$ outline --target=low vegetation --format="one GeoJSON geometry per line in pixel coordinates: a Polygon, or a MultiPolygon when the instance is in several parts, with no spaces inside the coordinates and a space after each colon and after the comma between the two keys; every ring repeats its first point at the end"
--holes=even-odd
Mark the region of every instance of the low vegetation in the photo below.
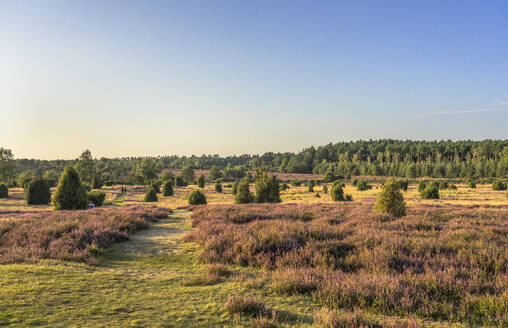
{"type": "Polygon", "coordinates": [[[151,222],[168,216],[167,212],[154,208],[125,207],[120,209],[116,208],[76,211],[51,212],[38,214],[24,214],[10,220],[0,222],[0,263],[33,262],[42,259],[53,259],[67,261],[77,261],[95,264],[102,248],[116,241],[128,239],[129,234],[139,229],[144,228],[151,222]]]}
{"type": "MultiPolygon", "coordinates": [[[[373,318],[377,314],[442,321],[456,321],[471,325],[507,326],[507,302],[508,236],[507,232],[508,213],[506,209],[435,209],[423,207],[411,210],[406,216],[399,219],[376,214],[368,204],[343,203],[339,205],[264,205],[210,206],[195,211],[193,217],[194,231],[187,236],[187,240],[197,242],[200,247],[199,260],[206,263],[219,263],[264,268],[272,272],[271,287],[275,292],[285,294],[312,294],[316,300],[329,310],[319,314],[318,323],[335,322],[332,326],[341,327],[340,322],[346,322],[348,327],[354,327],[354,322],[382,327],[390,325],[373,318]]],[[[385,183],[385,190],[395,195],[400,189],[395,181],[385,183]]]]}

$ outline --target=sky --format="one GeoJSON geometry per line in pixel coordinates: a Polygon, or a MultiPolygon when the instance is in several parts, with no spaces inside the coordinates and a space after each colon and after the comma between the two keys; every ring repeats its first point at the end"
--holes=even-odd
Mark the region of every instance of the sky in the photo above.
{"type": "Polygon", "coordinates": [[[508,139],[508,1],[258,1],[144,1],[0,0],[0,147],[11,149],[16,158],[74,159],[85,149],[90,149],[94,157],[103,157],[209,154],[230,155],[234,154],[297,151],[309,146],[360,139],[508,139]]]}

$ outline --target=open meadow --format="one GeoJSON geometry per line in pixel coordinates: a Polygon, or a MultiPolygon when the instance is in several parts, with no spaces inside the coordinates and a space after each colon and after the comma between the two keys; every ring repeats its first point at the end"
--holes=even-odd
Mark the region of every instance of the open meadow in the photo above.
{"type": "Polygon", "coordinates": [[[508,326],[508,202],[504,191],[494,191],[490,184],[478,184],[476,190],[457,183],[457,189],[441,190],[439,199],[421,199],[414,182],[403,195],[409,209],[406,216],[396,218],[374,212],[372,207],[381,190],[380,183],[372,183],[372,189],[361,191],[347,182],[343,191],[353,197],[353,202],[336,202],[317,184],[310,193],[307,186],[292,186],[280,192],[281,204],[235,204],[230,185],[224,182],[221,194],[214,190],[214,185],[174,187],[174,196],[158,196],[158,202],[148,203],[143,201],[147,186],[127,186],[127,191],[122,193],[122,186],[103,186],[107,198],[102,208],[72,212],[54,212],[50,205],[25,205],[22,188],[11,188],[7,199],[0,200],[0,325],[16,327],[34,326],[67,327],[431,327],[508,326]],[[188,195],[197,188],[204,191],[208,205],[188,206],[188,195]]]}

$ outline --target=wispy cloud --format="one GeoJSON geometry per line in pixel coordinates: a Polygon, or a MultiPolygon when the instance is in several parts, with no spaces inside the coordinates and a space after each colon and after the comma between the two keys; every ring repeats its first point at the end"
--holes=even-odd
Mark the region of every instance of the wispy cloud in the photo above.
{"type": "Polygon", "coordinates": [[[486,107],[468,109],[460,110],[445,111],[437,112],[416,113],[408,115],[404,117],[418,117],[435,116],[454,115],[474,113],[489,112],[504,111],[508,110],[508,101],[504,102],[500,102],[493,105],[485,106],[486,107]]]}

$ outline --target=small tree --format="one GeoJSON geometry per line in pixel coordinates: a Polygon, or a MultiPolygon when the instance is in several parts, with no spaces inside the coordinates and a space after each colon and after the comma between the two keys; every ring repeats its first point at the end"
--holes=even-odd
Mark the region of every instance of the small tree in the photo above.
{"type": "Polygon", "coordinates": [[[149,188],[153,188],[154,189],[156,193],[160,193],[161,192],[160,188],[161,184],[161,182],[156,180],[152,180],[148,185],[149,188]]]}
{"type": "Polygon", "coordinates": [[[93,203],[96,207],[100,207],[103,206],[106,195],[106,193],[102,191],[97,191],[99,190],[95,191],[92,191],[88,192],[88,197],[89,201],[93,203]]]}
{"type": "Polygon", "coordinates": [[[344,192],[341,184],[337,182],[335,182],[332,186],[331,188],[330,195],[333,201],[344,201],[344,192]]]}
{"type": "Polygon", "coordinates": [[[217,166],[213,165],[210,169],[209,175],[209,179],[212,181],[219,179],[222,177],[222,173],[221,172],[217,166]]]}
{"type": "Polygon", "coordinates": [[[144,201],[147,202],[157,202],[158,200],[157,192],[153,186],[149,186],[147,189],[147,191],[144,197],[144,201]]]}
{"type": "Polygon", "coordinates": [[[43,175],[42,177],[45,179],[49,187],[55,187],[58,181],[58,175],[56,171],[52,169],[51,170],[47,170],[43,175]]]}
{"type": "Polygon", "coordinates": [[[191,167],[187,166],[181,170],[180,175],[187,184],[191,184],[194,182],[195,178],[195,173],[193,169],[191,167]]]}
{"type": "Polygon", "coordinates": [[[25,170],[18,176],[17,181],[18,186],[23,188],[26,189],[31,181],[34,180],[34,172],[31,170],[25,170]]]}
{"type": "Polygon", "coordinates": [[[6,184],[2,182],[0,184],[0,198],[8,198],[8,188],[6,184]]]}
{"type": "Polygon", "coordinates": [[[238,190],[239,183],[240,182],[236,181],[232,184],[232,188],[231,193],[234,195],[236,195],[238,190]]]}
{"type": "Polygon", "coordinates": [[[448,189],[449,185],[447,181],[441,181],[439,184],[439,190],[441,190],[448,189]]]}
{"type": "Polygon", "coordinates": [[[53,204],[56,210],[69,210],[86,209],[88,205],[88,196],[82,184],[78,173],[73,166],[67,166],[64,171],[58,183],[57,188],[53,195],[53,204]]]}
{"type": "Polygon", "coordinates": [[[408,180],[401,180],[399,181],[400,189],[403,189],[401,190],[406,191],[408,190],[409,182],[408,180]]]}
{"type": "Polygon", "coordinates": [[[176,176],[175,179],[175,186],[181,187],[179,186],[187,186],[187,184],[184,180],[182,176],[176,176]]]}
{"type": "Polygon", "coordinates": [[[379,212],[388,214],[395,217],[400,217],[406,215],[406,205],[402,194],[400,191],[400,184],[392,178],[389,178],[385,183],[382,188],[381,194],[375,202],[374,209],[379,212]]]}
{"type": "Polygon", "coordinates": [[[372,186],[365,181],[363,180],[359,180],[356,185],[358,191],[364,191],[372,188],[372,186]]]}
{"type": "Polygon", "coordinates": [[[174,194],[173,184],[172,184],[171,180],[166,180],[163,185],[162,191],[164,196],[173,196],[174,194]]]}
{"type": "Polygon", "coordinates": [[[51,197],[50,189],[47,183],[44,179],[38,177],[31,181],[25,190],[25,197],[28,205],[36,205],[49,204],[51,197]]]}
{"type": "Polygon", "coordinates": [[[256,197],[256,203],[277,203],[281,201],[280,196],[280,191],[278,179],[274,176],[272,177],[268,176],[266,172],[260,168],[256,174],[257,177],[255,181],[256,197]]]}
{"type": "Polygon", "coordinates": [[[314,180],[309,180],[307,183],[308,190],[309,192],[313,192],[314,191],[313,189],[315,185],[315,184],[314,180]]]}
{"type": "Polygon", "coordinates": [[[92,188],[94,189],[98,189],[102,188],[103,184],[104,184],[102,179],[101,176],[97,175],[95,175],[92,179],[92,188]]]}
{"type": "Polygon", "coordinates": [[[153,180],[157,178],[158,168],[157,170],[157,165],[153,159],[149,158],[145,158],[137,165],[136,170],[136,175],[142,178],[142,179],[144,183],[148,183],[153,180]]]}
{"type": "Polygon", "coordinates": [[[200,188],[204,188],[205,186],[205,179],[204,175],[200,175],[197,180],[197,184],[200,188]]]}
{"type": "Polygon", "coordinates": [[[432,181],[426,186],[424,190],[422,190],[420,194],[422,199],[439,199],[439,189],[437,185],[434,181],[432,181]]]}
{"type": "Polygon", "coordinates": [[[245,178],[244,178],[239,182],[241,183],[237,183],[237,191],[235,195],[235,203],[238,204],[245,204],[253,202],[254,198],[249,188],[249,180],[245,178]]]}
{"type": "Polygon", "coordinates": [[[494,190],[507,190],[507,183],[500,179],[498,179],[493,183],[492,188],[494,190]]]}
{"type": "Polygon", "coordinates": [[[206,205],[207,203],[206,197],[204,193],[202,191],[198,190],[193,190],[189,196],[188,200],[188,204],[190,205],[206,205]]]}
{"type": "Polygon", "coordinates": [[[323,185],[323,191],[326,195],[328,193],[328,189],[327,185],[323,185]]]}
{"type": "Polygon", "coordinates": [[[215,191],[218,193],[222,193],[222,185],[220,181],[218,180],[216,180],[215,183],[215,191]]]}
{"type": "Polygon", "coordinates": [[[426,188],[427,184],[425,181],[420,181],[418,184],[418,192],[421,192],[426,188]]]}

